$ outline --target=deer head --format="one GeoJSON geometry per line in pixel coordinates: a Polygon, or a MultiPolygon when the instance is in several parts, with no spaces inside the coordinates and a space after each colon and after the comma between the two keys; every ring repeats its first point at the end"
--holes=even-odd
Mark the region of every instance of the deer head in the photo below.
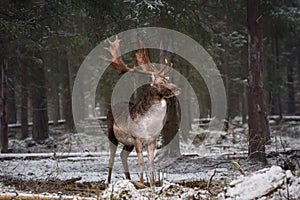
{"type": "Polygon", "coordinates": [[[174,84],[169,81],[166,77],[162,76],[156,76],[154,75],[152,79],[151,87],[161,96],[161,98],[167,99],[180,94],[180,89],[174,84]]]}
{"type": "Polygon", "coordinates": [[[139,41],[141,49],[137,50],[135,54],[136,58],[136,62],[140,69],[136,67],[132,68],[128,67],[122,59],[120,51],[120,40],[116,35],[116,39],[113,42],[108,39],[107,40],[110,45],[108,48],[105,48],[110,54],[113,57],[109,59],[105,56],[102,56],[103,59],[109,62],[111,62],[113,69],[117,70],[121,72],[133,72],[140,73],[148,75],[151,75],[152,79],[150,86],[152,91],[157,93],[162,98],[166,99],[180,94],[180,90],[175,84],[171,83],[165,75],[167,70],[165,69],[173,66],[166,58],[164,61],[165,62],[163,67],[160,71],[151,63],[146,49],[144,44],[140,39],[139,41]]]}

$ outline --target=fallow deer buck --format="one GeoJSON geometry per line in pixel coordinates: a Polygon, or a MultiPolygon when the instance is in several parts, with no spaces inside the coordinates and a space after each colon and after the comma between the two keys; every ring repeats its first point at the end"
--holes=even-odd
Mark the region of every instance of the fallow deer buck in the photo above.
{"type": "MultiPolygon", "coordinates": [[[[147,146],[150,168],[150,186],[155,186],[154,169],[154,155],[156,147],[156,141],[163,127],[167,107],[165,99],[178,95],[181,92],[179,88],[168,80],[163,73],[167,67],[167,65],[161,70],[159,70],[152,65],[148,56],[147,51],[144,47],[136,52],[136,61],[142,70],[138,70],[137,68],[131,68],[126,65],[120,56],[120,40],[117,36],[114,42],[108,40],[110,46],[106,50],[111,54],[112,58],[109,59],[103,55],[102,58],[111,63],[113,69],[124,72],[142,73],[152,77],[151,84],[147,85],[143,95],[137,103],[128,105],[129,107],[130,116],[124,115],[124,109],[119,112],[113,116],[111,111],[108,112],[107,120],[108,124],[108,137],[110,141],[110,153],[108,177],[108,183],[110,183],[115,154],[118,144],[122,143],[124,146],[121,152],[121,159],[126,179],[131,179],[128,167],[127,159],[131,151],[135,148],[138,157],[140,182],[144,184],[144,159],[142,153],[144,146],[147,146]]],[[[115,105],[115,109],[118,110],[118,105],[115,105]]],[[[140,45],[143,44],[140,40],[140,45]]]]}

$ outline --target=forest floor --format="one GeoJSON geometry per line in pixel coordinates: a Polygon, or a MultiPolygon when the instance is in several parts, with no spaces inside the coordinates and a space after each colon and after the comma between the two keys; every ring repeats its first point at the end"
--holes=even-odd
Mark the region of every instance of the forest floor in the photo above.
{"type": "MultiPolygon", "coordinates": [[[[300,124],[295,122],[287,122],[279,125],[271,124],[271,135],[272,143],[266,147],[268,164],[254,163],[247,160],[247,127],[240,125],[231,125],[228,132],[207,131],[194,126],[189,135],[187,142],[180,142],[181,154],[175,157],[166,156],[164,149],[158,149],[155,162],[157,186],[142,188],[138,182],[138,165],[135,152],[129,155],[129,167],[133,181],[126,181],[124,177],[120,157],[116,156],[111,185],[106,185],[108,159],[109,159],[108,141],[103,133],[85,133],[69,134],[63,133],[58,129],[53,129],[49,139],[41,143],[36,143],[29,138],[25,140],[10,138],[10,148],[13,153],[5,154],[0,154],[0,199],[12,198],[17,199],[95,199],[203,199],[300,199],[300,180],[299,176],[300,154],[300,124]]],[[[149,182],[149,171],[146,162],[146,182],[149,182]]]]}

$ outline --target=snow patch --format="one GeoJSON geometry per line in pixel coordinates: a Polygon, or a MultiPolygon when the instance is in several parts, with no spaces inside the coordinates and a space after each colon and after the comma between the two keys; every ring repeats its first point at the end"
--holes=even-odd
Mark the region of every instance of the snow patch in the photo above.
{"type": "Polygon", "coordinates": [[[132,194],[136,193],[137,190],[136,189],[132,183],[128,180],[120,180],[115,183],[109,185],[109,187],[103,192],[102,197],[104,199],[130,199],[132,196],[132,194]]]}
{"type": "Polygon", "coordinates": [[[258,171],[248,176],[242,176],[235,180],[230,183],[227,189],[225,196],[227,200],[240,199],[246,200],[255,199],[265,198],[270,199],[276,199],[280,198],[284,196],[289,197],[288,199],[300,199],[300,178],[293,175],[290,170],[286,171],[282,170],[280,166],[273,166],[270,168],[266,168],[258,171]]]}
{"type": "Polygon", "coordinates": [[[143,189],[137,190],[132,183],[128,180],[120,180],[110,185],[102,194],[101,199],[136,199],[140,200],[157,199],[165,200],[166,199],[204,199],[208,199],[209,193],[204,190],[187,188],[171,182],[164,181],[162,187],[151,187],[143,189]]]}

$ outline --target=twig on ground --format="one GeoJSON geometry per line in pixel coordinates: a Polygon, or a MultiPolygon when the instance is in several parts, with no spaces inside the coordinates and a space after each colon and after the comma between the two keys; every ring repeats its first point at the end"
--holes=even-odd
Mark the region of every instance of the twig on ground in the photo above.
{"type": "Polygon", "coordinates": [[[231,163],[234,167],[236,169],[239,171],[240,171],[241,174],[245,176],[246,176],[246,173],[237,162],[233,161],[231,161],[231,163]]]}
{"type": "Polygon", "coordinates": [[[69,184],[74,183],[77,181],[81,180],[83,178],[81,177],[77,177],[69,179],[68,179],[64,181],[65,184],[69,184]]]}
{"type": "Polygon", "coordinates": [[[216,169],[215,169],[209,180],[207,184],[207,188],[206,186],[208,192],[211,193],[210,188],[210,187],[212,180],[216,173],[216,169]]]}
{"type": "Polygon", "coordinates": [[[286,173],[285,175],[285,179],[286,187],[287,195],[287,199],[290,199],[290,193],[289,184],[290,180],[288,179],[286,173]]]}
{"type": "Polygon", "coordinates": [[[130,180],[130,181],[136,188],[137,189],[143,189],[147,187],[148,186],[146,186],[143,184],[137,181],[130,180]]]}
{"type": "Polygon", "coordinates": [[[93,193],[97,194],[101,192],[101,190],[102,192],[104,188],[97,189],[85,188],[69,187],[65,187],[65,190],[70,191],[82,192],[93,193]]]}
{"type": "Polygon", "coordinates": [[[285,153],[286,151],[286,149],[287,145],[283,143],[285,142],[282,140],[282,135],[281,134],[279,135],[280,143],[285,153]]]}
{"type": "MultiPolygon", "coordinates": [[[[277,140],[277,136],[275,136],[275,149],[276,153],[278,153],[279,156],[278,144],[277,146],[278,141],[277,140]]],[[[278,156],[276,156],[276,163],[279,167],[279,163],[278,156]]]]}

